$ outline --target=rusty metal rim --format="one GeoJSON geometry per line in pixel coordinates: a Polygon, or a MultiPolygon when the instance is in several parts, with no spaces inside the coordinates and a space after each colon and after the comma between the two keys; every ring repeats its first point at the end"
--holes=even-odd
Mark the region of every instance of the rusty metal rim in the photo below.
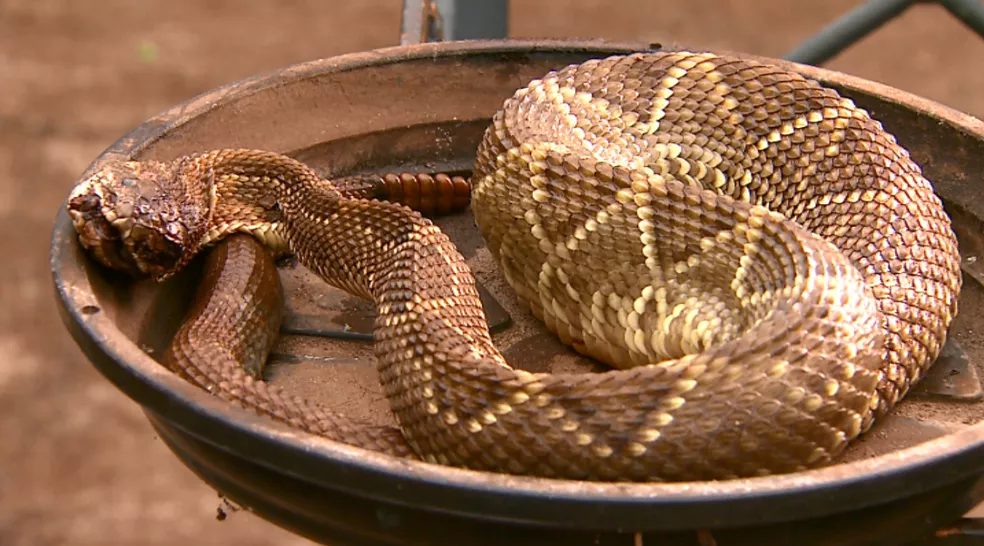
{"type": "MultiPolygon", "coordinates": [[[[333,489],[385,501],[438,511],[472,517],[586,529],[611,528],[657,529],[781,522],[838,513],[892,501],[975,476],[984,471],[984,422],[913,447],[871,459],[781,476],[726,481],[661,484],[603,484],[490,474],[397,459],[304,434],[226,404],[172,375],[127,338],[100,309],[64,208],[57,217],[51,247],[52,274],[64,322],[92,362],[124,392],[183,431],[232,453],[245,454],[267,467],[333,489]]],[[[172,129],[213,108],[263,90],[329,73],[427,58],[449,58],[479,54],[524,54],[538,52],[581,52],[602,55],[646,49],[644,45],[579,42],[490,41],[403,46],[309,62],[231,84],[195,98],[148,120],[120,139],[96,159],[90,169],[110,160],[136,155],[172,129]]],[[[937,104],[885,86],[825,70],[778,61],[818,79],[897,101],[966,133],[984,138],[984,123],[937,104]]]]}

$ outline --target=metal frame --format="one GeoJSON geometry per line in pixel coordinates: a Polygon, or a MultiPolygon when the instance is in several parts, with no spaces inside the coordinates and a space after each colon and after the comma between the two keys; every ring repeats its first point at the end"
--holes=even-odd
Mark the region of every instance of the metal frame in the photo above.
{"type": "Polygon", "coordinates": [[[820,65],[838,54],[889,21],[900,15],[913,4],[930,1],[941,6],[984,39],[984,5],[978,0],[868,0],[831,23],[785,56],[787,60],[807,64],[820,65]]]}
{"type": "MultiPolygon", "coordinates": [[[[785,59],[805,64],[821,65],[875,30],[900,15],[915,3],[936,3],[984,39],[984,4],[979,0],[868,0],[828,25],[786,55],[785,59]]],[[[407,44],[451,40],[504,38],[508,36],[508,0],[404,0],[400,44],[407,44]]]]}
{"type": "Polygon", "coordinates": [[[506,38],[508,34],[508,0],[404,0],[400,39],[401,45],[449,40],[490,39],[506,38]]]}

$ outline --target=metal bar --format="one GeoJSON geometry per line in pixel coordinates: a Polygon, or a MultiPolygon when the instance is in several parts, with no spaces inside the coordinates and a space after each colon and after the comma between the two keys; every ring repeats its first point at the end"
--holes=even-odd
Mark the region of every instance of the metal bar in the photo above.
{"type": "Polygon", "coordinates": [[[442,17],[435,0],[404,0],[401,22],[400,44],[405,45],[426,42],[442,41],[444,37],[442,17]]]}
{"type": "Polygon", "coordinates": [[[423,31],[423,10],[419,1],[409,0],[404,1],[401,19],[400,40],[401,45],[417,43],[421,42],[423,31]]]}
{"type": "Polygon", "coordinates": [[[786,55],[785,59],[797,62],[818,65],[823,63],[886,22],[902,13],[918,0],[869,0],[841,17],[804,42],[798,47],[786,55]]]}
{"type": "Polygon", "coordinates": [[[508,37],[508,0],[436,0],[437,7],[443,19],[444,25],[444,39],[449,40],[480,39],[498,39],[508,37]]]}
{"type": "Polygon", "coordinates": [[[984,520],[977,518],[963,518],[951,526],[941,529],[935,533],[934,537],[923,542],[920,542],[912,546],[967,546],[980,545],[984,540],[984,520]]]}
{"type": "Polygon", "coordinates": [[[940,5],[974,31],[981,37],[984,38],[984,4],[979,0],[939,0],[940,5]]]}

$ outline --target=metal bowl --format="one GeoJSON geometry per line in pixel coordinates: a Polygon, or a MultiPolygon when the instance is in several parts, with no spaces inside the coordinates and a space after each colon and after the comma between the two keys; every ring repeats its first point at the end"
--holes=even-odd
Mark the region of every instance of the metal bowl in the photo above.
{"type": "MultiPolygon", "coordinates": [[[[925,398],[905,401],[894,417],[866,436],[842,463],[811,471],[766,478],[667,484],[584,483],[482,473],[393,458],[307,435],[234,407],[178,379],[153,359],[181,319],[183,297],[198,275],[195,266],[164,284],[129,281],[94,265],[82,253],[64,209],[58,213],[51,246],[51,268],[64,323],[95,366],[121,390],[140,404],[164,441],[186,465],[228,497],[281,526],[332,544],[408,544],[462,541],[471,544],[642,544],[655,539],[662,544],[772,544],[870,544],[917,539],[956,519],[984,496],[984,403],[925,398]]],[[[166,159],[212,147],[256,147],[289,153],[316,166],[351,172],[380,169],[467,170],[487,119],[514,90],[549,70],[591,58],[645,49],[647,45],[555,42],[461,42],[399,47],[303,63],[216,89],[150,119],[119,140],[94,161],[90,169],[120,158],[166,159]]],[[[984,294],[978,284],[984,203],[974,199],[984,184],[984,123],[896,89],[829,71],[774,60],[837,88],[870,111],[907,146],[943,196],[958,228],[968,278],[954,337],[966,341],[971,373],[984,351],[972,332],[984,294]]],[[[271,380],[302,393],[368,413],[383,402],[366,395],[367,403],[333,400],[330,379],[345,376],[371,392],[372,368],[365,343],[288,335],[271,380]],[[311,363],[303,354],[319,348],[336,350],[351,367],[311,363]]],[[[484,282],[516,324],[496,337],[506,348],[519,346],[527,368],[564,353],[545,342],[489,271],[484,282]]],[[[296,316],[312,308],[342,324],[338,308],[360,309],[293,268],[283,272],[296,316]]],[[[467,214],[444,222],[471,262],[481,260],[481,244],[467,214]]]]}

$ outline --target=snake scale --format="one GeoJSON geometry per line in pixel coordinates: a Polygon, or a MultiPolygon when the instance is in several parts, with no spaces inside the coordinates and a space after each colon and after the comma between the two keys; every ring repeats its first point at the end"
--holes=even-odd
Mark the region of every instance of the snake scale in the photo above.
{"type": "MultiPolygon", "coordinates": [[[[956,241],[940,201],[907,152],[861,108],[818,83],[775,66],[735,56],[663,51],[593,60],[549,73],[516,92],[495,115],[478,150],[472,181],[472,206],[478,227],[516,295],[567,345],[617,369],[602,373],[544,374],[512,369],[491,342],[470,269],[447,237],[428,220],[403,205],[365,198],[320,177],[305,165],[272,152],[222,149],[168,161],[110,164],[76,186],[68,206],[84,246],[103,264],[161,278],[181,268],[202,247],[232,233],[246,231],[273,248],[287,248],[328,283],[376,302],[375,352],[380,380],[402,432],[363,431],[337,415],[311,408],[243,372],[243,354],[253,351],[248,330],[264,313],[226,321],[200,308],[198,328],[175,342],[179,364],[198,352],[213,372],[184,375],[256,409],[334,438],[432,462],[511,473],[590,480],[672,480],[721,479],[793,471],[827,463],[896,403],[936,359],[955,311],[961,281],[956,241]]],[[[221,258],[251,279],[256,257],[241,244],[221,258]]]]}

